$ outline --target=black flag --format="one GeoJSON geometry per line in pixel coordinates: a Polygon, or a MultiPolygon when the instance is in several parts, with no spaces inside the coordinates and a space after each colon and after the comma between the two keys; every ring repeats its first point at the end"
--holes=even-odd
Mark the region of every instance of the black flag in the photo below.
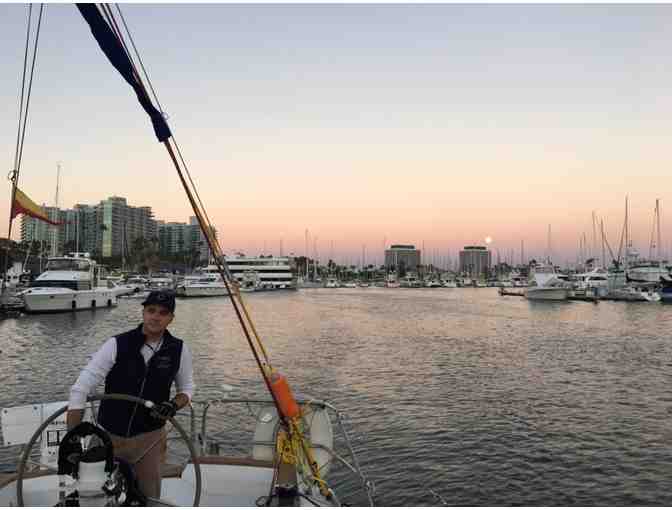
{"type": "Polygon", "coordinates": [[[131,61],[114,33],[102,16],[96,5],[79,3],[77,7],[89,26],[100,47],[114,67],[118,70],[123,77],[135,90],[138,100],[151,119],[155,133],[160,142],[164,142],[171,137],[171,132],[162,114],[154,106],[135,75],[131,61]]]}

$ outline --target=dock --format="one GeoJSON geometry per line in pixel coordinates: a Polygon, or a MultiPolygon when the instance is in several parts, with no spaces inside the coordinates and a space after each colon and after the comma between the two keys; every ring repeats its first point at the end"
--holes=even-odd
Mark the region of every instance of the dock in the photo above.
{"type": "Polygon", "coordinates": [[[516,289],[500,287],[499,290],[499,295],[504,296],[512,296],[525,297],[525,294],[523,289],[516,289]]]}

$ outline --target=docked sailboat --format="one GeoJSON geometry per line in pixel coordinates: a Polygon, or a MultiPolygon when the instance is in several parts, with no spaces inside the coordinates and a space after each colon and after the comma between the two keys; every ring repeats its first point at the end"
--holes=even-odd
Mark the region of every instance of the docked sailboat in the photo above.
{"type": "MultiPolygon", "coordinates": [[[[240,292],[230,292],[229,297],[268,394],[266,398],[222,398],[202,403],[200,430],[195,430],[196,412],[193,408],[187,419],[191,425],[188,433],[175,417],[168,420],[188,451],[189,459],[163,472],[161,500],[151,500],[138,491],[133,466],[116,459],[110,436],[93,421],[86,421],[66,433],[63,403],[30,403],[4,408],[1,414],[4,443],[25,444],[15,473],[0,479],[0,506],[142,506],[147,505],[184,506],[337,506],[348,503],[353,494],[364,494],[366,503],[373,504],[373,486],[362,473],[340,413],[328,403],[315,399],[304,401],[295,399],[286,377],[273,366],[240,292]],[[251,414],[256,419],[246,454],[233,457],[220,454],[219,441],[208,426],[207,413],[209,408],[221,405],[258,406],[251,414]],[[330,468],[336,463],[353,476],[339,486],[329,480],[330,468]],[[40,461],[35,463],[30,453],[39,442],[43,446],[40,461]],[[334,428],[341,430],[340,446],[335,440],[334,428]],[[93,446],[91,436],[99,437],[103,445],[93,446]],[[38,468],[29,472],[29,464],[38,468]]],[[[78,8],[102,50],[135,91],[141,105],[151,118],[156,136],[167,150],[224,282],[236,288],[231,272],[192,180],[186,178],[186,163],[176,156],[180,151],[164,117],[152,103],[141,72],[127,54],[127,48],[133,47],[118,27],[126,27],[108,5],[78,4],[78,8]]],[[[86,271],[91,274],[92,261],[82,257],[60,257],[52,266],[55,275],[60,265],[83,276],[72,280],[84,284],[86,271]]],[[[95,415],[95,405],[101,400],[121,400],[152,409],[155,403],[130,395],[106,394],[89,396],[91,420],[95,415]]],[[[88,291],[69,288],[71,293],[88,291]]],[[[90,286],[95,290],[95,276],[90,286]]]]}
{"type": "Polygon", "coordinates": [[[86,253],[75,252],[67,256],[49,258],[44,272],[37,277],[21,295],[25,305],[25,310],[30,313],[63,312],[116,306],[118,293],[114,289],[107,286],[99,286],[99,268],[94,260],[86,253]]]}

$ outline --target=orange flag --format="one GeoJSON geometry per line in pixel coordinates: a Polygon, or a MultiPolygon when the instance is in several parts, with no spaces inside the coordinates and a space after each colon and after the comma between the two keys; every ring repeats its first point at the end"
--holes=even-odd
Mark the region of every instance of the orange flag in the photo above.
{"type": "Polygon", "coordinates": [[[12,221],[18,214],[25,214],[54,225],[58,225],[62,224],[49,218],[47,213],[44,209],[33,202],[30,198],[17,188],[15,193],[15,197],[12,205],[11,216],[12,221]]]}

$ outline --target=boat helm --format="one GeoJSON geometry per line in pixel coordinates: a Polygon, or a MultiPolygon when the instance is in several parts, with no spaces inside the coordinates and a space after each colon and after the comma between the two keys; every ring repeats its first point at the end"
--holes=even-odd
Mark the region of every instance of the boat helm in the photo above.
{"type": "Polygon", "coordinates": [[[59,499],[58,506],[145,506],[147,501],[138,488],[137,481],[132,466],[123,460],[115,459],[113,446],[109,435],[101,428],[89,422],[82,422],[66,434],[60,442],[58,455],[59,499]]]}

